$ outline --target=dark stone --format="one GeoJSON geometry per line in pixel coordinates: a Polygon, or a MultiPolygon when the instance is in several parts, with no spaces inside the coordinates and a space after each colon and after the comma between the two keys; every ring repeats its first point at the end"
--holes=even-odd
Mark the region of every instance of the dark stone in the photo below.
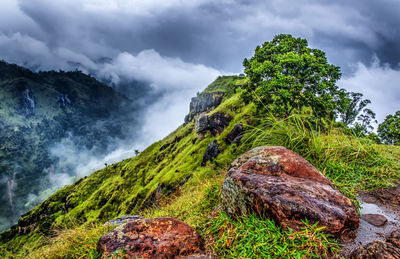
{"type": "Polygon", "coordinates": [[[127,258],[180,258],[192,255],[204,255],[204,242],[200,235],[191,227],[183,222],[173,218],[150,218],[129,222],[119,226],[113,230],[101,237],[97,246],[97,251],[107,257],[111,256],[113,252],[123,249],[126,253],[127,258]]]}
{"type": "Polygon", "coordinates": [[[164,144],[164,145],[160,147],[159,151],[162,151],[169,147],[171,144],[172,143],[166,143],[168,144],[164,144]]]}
{"type": "Polygon", "coordinates": [[[237,136],[233,141],[232,144],[235,144],[240,145],[241,144],[241,140],[243,137],[243,135],[239,135],[241,136],[237,136]]]}
{"type": "Polygon", "coordinates": [[[197,133],[201,133],[207,131],[209,127],[208,122],[208,117],[205,115],[201,116],[200,116],[197,121],[197,133]]]}
{"type": "Polygon", "coordinates": [[[207,161],[211,161],[216,157],[218,156],[219,152],[218,144],[217,140],[213,140],[208,146],[203,156],[203,159],[201,165],[202,166],[204,167],[206,165],[207,161]]]}
{"type": "Polygon", "coordinates": [[[240,216],[254,213],[263,218],[270,218],[284,228],[289,227],[295,230],[301,230],[304,225],[302,222],[306,217],[311,224],[317,223],[325,227],[324,231],[338,237],[353,238],[359,225],[359,219],[356,208],[350,199],[334,188],[332,183],[319,171],[303,158],[294,152],[283,147],[261,146],[246,153],[233,162],[231,168],[227,174],[222,187],[221,200],[222,208],[229,214],[233,216],[240,216]]]}
{"type": "Polygon", "coordinates": [[[353,252],[350,256],[350,258],[359,259],[374,259],[378,258],[387,259],[400,259],[400,230],[398,229],[393,231],[389,237],[384,240],[375,240],[374,242],[370,243],[363,247],[361,247],[353,252]]]}
{"type": "Polygon", "coordinates": [[[112,226],[117,226],[128,222],[135,221],[141,219],[143,219],[144,218],[138,215],[125,215],[112,220],[107,221],[103,226],[107,227],[112,226]]]}
{"type": "Polygon", "coordinates": [[[238,123],[240,124],[236,124],[232,130],[228,133],[225,139],[226,143],[230,144],[234,143],[239,144],[241,139],[244,128],[242,123],[238,123]],[[239,137],[241,138],[238,138],[239,137]]]}
{"type": "Polygon", "coordinates": [[[175,138],[172,142],[164,144],[164,145],[160,147],[159,151],[162,151],[169,147],[169,146],[174,145],[179,142],[182,138],[183,137],[175,137],[175,138]]]}
{"type": "Polygon", "coordinates": [[[231,119],[224,114],[222,113],[215,113],[210,116],[208,122],[209,120],[209,129],[211,132],[213,136],[219,135],[229,124],[230,120],[231,119]]]}
{"type": "Polygon", "coordinates": [[[368,223],[377,227],[380,227],[386,224],[387,220],[388,219],[384,216],[379,214],[365,214],[361,216],[361,218],[368,222],[368,223]]]}
{"type": "Polygon", "coordinates": [[[193,120],[194,117],[199,114],[204,112],[209,111],[213,108],[218,106],[221,102],[223,98],[224,93],[216,92],[218,93],[205,93],[192,98],[190,104],[190,109],[189,113],[185,118],[185,124],[193,120]]]}

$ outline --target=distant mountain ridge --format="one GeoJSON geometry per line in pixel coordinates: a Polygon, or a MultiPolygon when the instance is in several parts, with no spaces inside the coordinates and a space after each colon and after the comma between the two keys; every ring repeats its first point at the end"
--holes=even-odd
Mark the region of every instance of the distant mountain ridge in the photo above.
{"type": "Polygon", "coordinates": [[[56,168],[56,159],[50,155],[49,148],[62,139],[69,138],[76,147],[93,150],[94,153],[104,153],[112,147],[114,138],[123,139],[129,134],[128,125],[132,125],[132,117],[127,117],[136,107],[130,99],[92,77],[79,71],[70,72],[54,71],[36,73],[19,66],[0,61],[0,188],[1,192],[0,217],[0,231],[9,227],[11,222],[15,221],[21,213],[29,209],[41,200],[32,201],[32,197],[39,196],[41,191],[47,189],[50,185],[48,178],[56,169],[68,174],[71,168],[56,168]]]}

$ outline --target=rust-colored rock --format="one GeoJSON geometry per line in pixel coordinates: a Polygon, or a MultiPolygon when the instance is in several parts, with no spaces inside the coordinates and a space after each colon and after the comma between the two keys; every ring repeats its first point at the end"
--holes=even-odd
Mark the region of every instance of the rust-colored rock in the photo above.
{"type": "Polygon", "coordinates": [[[345,239],[352,238],[359,224],[359,218],[354,204],[339,191],[335,189],[327,178],[307,161],[296,153],[283,147],[262,146],[247,152],[232,163],[232,167],[227,174],[222,188],[221,203],[223,209],[230,215],[245,215],[249,213],[255,213],[263,217],[269,217],[283,227],[289,227],[298,231],[304,225],[301,221],[307,218],[310,223],[319,222],[319,225],[324,226],[326,232],[345,239]]]}
{"type": "Polygon", "coordinates": [[[101,237],[98,243],[97,250],[101,253],[109,256],[115,251],[123,249],[126,253],[128,258],[179,258],[193,255],[204,254],[204,244],[200,235],[191,227],[183,222],[173,218],[151,218],[149,219],[143,219],[123,224],[101,237]]]}

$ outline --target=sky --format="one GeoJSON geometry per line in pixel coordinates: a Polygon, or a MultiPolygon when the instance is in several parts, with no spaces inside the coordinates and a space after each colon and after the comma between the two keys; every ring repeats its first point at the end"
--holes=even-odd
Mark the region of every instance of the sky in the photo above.
{"type": "Polygon", "coordinates": [[[311,47],[321,49],[326,52],[330,63],[340,66],[344,75],[338,85],[350,91],[361,92],[373,102],[370,106],[376,113],[380,123],[387,114],[400,110],[400,65],[400,18],[400,0],[338,0],[334,1],[320,0],[251,0],[222,0],[218,1],[204,0],[113,0],[0,0],[0,59],[38,70],[60,69],[67,70],[80,69],[101,79],[107,79],[117,84],[122,79],[146,81],[153,92],[161,92],[160,98],[144,112],[145,122],[141,130],[148,136],[145,145],[161,138],[180,125],[188,111],[190,98],[203,89],[220,74],[242,73],[242,60],[253,55],[255,47],[281,33],[287,33],[307,39],[311,47]]]}

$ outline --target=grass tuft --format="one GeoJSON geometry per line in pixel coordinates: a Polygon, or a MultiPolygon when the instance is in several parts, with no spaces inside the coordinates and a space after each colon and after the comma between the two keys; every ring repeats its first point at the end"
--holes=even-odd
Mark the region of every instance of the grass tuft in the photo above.
{"type": "Polygon", "coordinates": [[[294,232],[290,230],[284,230],[269,219],[261,219],[254,215],[252,215],[235,220],[231,218],[223,212],[210,221],[205,231],[210,238],[208,247],[223,258],[310,258],[331,257],[340,251],[340,246],[334,237],[324,233],[323,228],[308,224],[308,222],[304,220],[304,229],[299,232],[294,232]]]}

